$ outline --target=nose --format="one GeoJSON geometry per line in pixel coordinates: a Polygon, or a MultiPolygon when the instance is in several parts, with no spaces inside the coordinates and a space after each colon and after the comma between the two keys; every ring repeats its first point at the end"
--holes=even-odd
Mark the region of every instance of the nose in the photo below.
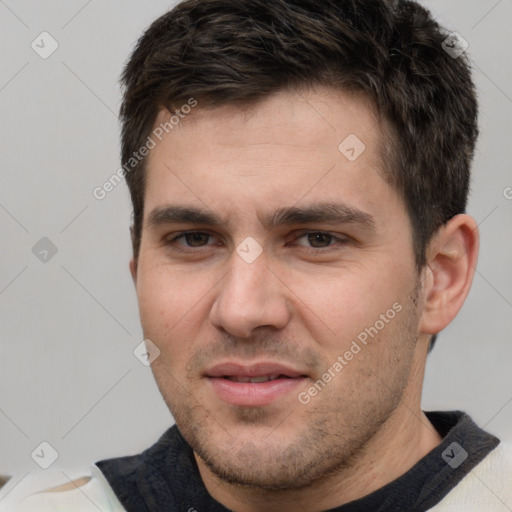
{"type": "Polygon", "coordinates": [[[271,327],[275,329],[283,329],[289,321],[290,317],[289,301],[287,299],[287,287],[277,276],[276,270],[271,270],[264,251],[255,261],[248,263],[234,251],[229,263],[229,272],[219,285],[219,291],[212,305],[210,319],[215,328],[222,329],[239,338],[251,338],[254,330],[260,327],[271,327]]]}

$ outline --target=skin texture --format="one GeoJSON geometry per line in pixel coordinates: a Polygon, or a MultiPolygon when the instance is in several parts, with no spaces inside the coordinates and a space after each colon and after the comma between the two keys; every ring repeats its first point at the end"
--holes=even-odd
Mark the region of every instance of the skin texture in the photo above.
{"type": "MultiPolygon", "coordinates": [[[[428,265],[418,274],[414,258],[411,226],[402,200],[386,182],[378,145],[382,130],[365,98],[323,88],[306,91],[283,91],[250,108],[231,106],[202,111],[200,105],[156,146],[149,155],[143,230],[139,257],[130,264],[137,292],[144,336],[156,345],[161,353],[151,365],[156,382],[183,435],[193,448],[202,478],[212,496],[232,510],[247,511],[325,510],[359,498],[399,477],[442,440],[420,409],[421,391],[430,335],[443,329],[458,312],[469,290],[478,248],[477,224],[467,215],[457,215],[435,235],[427,251],[428,265]],[[261,407],[236,406],[218,398],[205,374],[210,367],[225,360],[245,364],[265,361],[280,362],[306,376],[296,388],[261,407]],[[325,202],[343,204],[371,216],[370,222],[299,222],[270,228],[264,221],[281,207],[302,208],[325,202]],[[377,323],[395,303],[401,309],[352,357],[306,405],[298,400],[298,394],[306,392],[348,351],[359,334],[377,323]],[[172,205],[191,206],[219,215],[223,222],[214,226],[192,223],[150,223],[152,212],[172,205]],[[346,158],[337,147],[349,134],[356,134],[367,148],[354,162],[346,158]],[[250,264],[235,251],[248,236],[257,241],[263,252],[250,264]],[[187,230],[203,234],[172,240],[187,230]]],[[[155,126],[170,116],[162,111],[155,126]]]]}

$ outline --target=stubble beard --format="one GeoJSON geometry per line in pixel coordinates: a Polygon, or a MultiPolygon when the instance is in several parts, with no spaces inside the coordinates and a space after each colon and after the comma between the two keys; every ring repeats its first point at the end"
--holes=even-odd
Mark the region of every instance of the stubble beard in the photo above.
{"type": "MultiPolygon", "coordinates": [[[[394,377],[372,398],[363,394],[350,400],[335,395],[326,388],[308,406],[298,406],[299,419],[295,414],[284,411],[281,419],[273,417],[265,408],[233,407],[230,422],[236,417],[236,427],[230,436],[230,425],[222,426],[223,418],[214,416],[208,409],[207,405],[185,398],[182,392],[169,393],[169,388],[158,378],[157,383],[182,435],[209,470],[221,481],[238,486],[269,492],[295,491],[313,486],[353,467],[370,442],[392,415],[400,403],[408,382],[413,349],[417,339],[417,287],[404,310],[401,330],[394,334],[401,342],[394,344],[394,348],[401,347],[401,366],[393,368],[394,377]],[[285,427],[294,434],[287,437],[283,432],[285,427]],[[259,426],[265,431],[265,435],[257,435],[259,426]],[[238,435],[245,427],[247,431],[246,437],[238,435]],[[273,432],[269,433],[269,425],[276,425],[273,432]]],[[[388,365],[397,361],[396,353],[390,353],[388,365]]],[[[368,368],[365,378],[371,378],[375,372],[368,368]]],[[[378,376],[375,385],[383,384],[378,376]]]]}

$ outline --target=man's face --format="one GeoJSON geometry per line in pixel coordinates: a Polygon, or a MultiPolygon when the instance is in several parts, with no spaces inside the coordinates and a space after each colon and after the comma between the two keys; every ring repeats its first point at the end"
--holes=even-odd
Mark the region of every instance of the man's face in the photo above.
{"type": "Polygon", "coordinates": [[[162,351],[152,365],[157,384],[181,431],[198,456],[216,474],[229,481],[284,489],[302,486],[349,463],[397,409],[397,405],[413,384],[409,379],[419,333],[418,289],[410,223],[402,201],[385,180],[377,143],[381,130],[364,99],[321,88],[307,93],[280,92],[249,111],[234,106],[202,111],[199,106],[161,141],[149,154],[144,219],[136,283],[144,335],[162,351]],[[175,207],[201,210],[205,215],[181,219],[175,207]],[[207,215],[219,219],[213,225],[207,215]]]}

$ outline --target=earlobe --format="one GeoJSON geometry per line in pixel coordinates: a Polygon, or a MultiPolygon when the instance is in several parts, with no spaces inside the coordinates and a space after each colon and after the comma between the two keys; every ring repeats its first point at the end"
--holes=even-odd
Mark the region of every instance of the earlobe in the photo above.
{"type": "Polygon", "coordinates": [[[428,334],[434,334],[439,332],[447,326],[455,317],[464,303],[470,289],[477,261],[479,240],[477,225],[473,218],[465,214],[461,214],[454,217],[440,229],[430,244],[428,250],[424,281],[425,301],[421,324],[421,331],[428,334]]]}

